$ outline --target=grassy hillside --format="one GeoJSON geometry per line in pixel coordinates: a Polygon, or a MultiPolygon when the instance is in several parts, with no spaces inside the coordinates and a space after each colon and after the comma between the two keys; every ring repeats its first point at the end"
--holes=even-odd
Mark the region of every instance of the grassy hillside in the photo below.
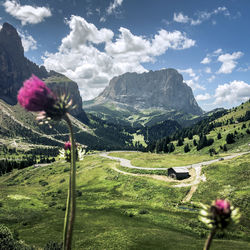
{"type": "Polygon", "coordinates": [[[118,103],[106,103],[98,104],[88,101],[83,102],[83,106],[84,110],[101,118],[105,120],[116,124],[127,125],[131,125],[135,127],[147,126],[151,126],[157,123],[170,119],[175,120],[182,125],[187,126],[187,124],[193,124],[198,117],[196,116],[180,112],[176,112],[175,110],[151,109],[147,109],[141,110],[135,109],[130,106],[118,103]]]}
{"type": "MultiPolygon", "coordinates": [[[[64,142],[68,140],[68,129],[65,121],[57,122],[50,121],[51,129],[47,124],[39,125],[36,119],[36,113],[26,112],[23,108],[18,105],[12,106],[5,103],[4,101],[0,100],[0,152],[1,150],[1,144],[19,150],[25,151],[32,148],[51,146],[61,146],[64,142]]],[[[124,148],[128,145],[133,145],[133,136],[123,128],[115,125],[105,123],[105,122],[92,116],[91,117],[88,125],[82,123],[78,120],[71,116],[72,121],[77,142],[80,144],[87,145],[91,149],[105,149],[124,148]]]]}
{"type": "MultiPolygon", "coordinates": [[[[202,223],[197,220],[198,213],[196,209],[192,210],[181,209],[181,202],[191,187],[174,188],[169,183],[148,178],[122,175],[111,168],[119,166],[117,162],[103,158],[97,155],[89,155],[82,161],[77,163],[77,213],[74,240],[74,249],[191,249],[201,249],[208,231],[202,223]]],[[[69,171],[68,163],[58,162],[48,166],[32,167],[10,173],[0,177],[0,222],[18,231],[20,238],[30,245],[41,247],[48,241],[61,241],[69,171]]],[[[213,243],[213,249],[248,249],[250,245],[250,227],[247,221],[249,214],[247,206],[249,202],[249,170],[246,163],[250,161],[249,154],[239,158],[214,164],[204,169],[207,179],[193,196],[192,200],[208,203],[217,197],[229,198],[233,200],[235,204],[240,207],[243,214],[242,224],[234,230],[230,231],[224,239],[216,239],[213,243]]],[[[177,164],[185,165],[186,161],[185,156],[177,164]]],[[[147,153],[144,155],[148,161],[153,154],[147,153]]],[[[166,159],[172,160],[169,154],[166,159]]]]}
{"type": "MultiPolygon", "coordinates": [[[[250,150],[249,144],[250,140],[250,102],[248,101],[242,104],[241,105],[230,110],[224,115],[218,118],[211,121],[204,120],[192,126],[178,131],[172,134],[171,141],[174,145],[175,148],[174,153],[184,153],[184,148],[187,144],[189,147],[189,151],[185,154],[209,154],[212,150],[212,154],[221,154],[229,152],[233,152],[246,151],[250,150]],[[212,140],[213,142],[211,145],[202,147],[201,149],[197,150],[194,140],[199,144],[201,134],[206,135],[207,140],[212,140]],[[233,138],[233,142],[228,142],[227,139],[228,134],[232,134],[233,138]],[[181,146],[177,141],[181,139],[183,141],[181,146]]],[[[157,143],[161,145],[164,143],[163,138],[154,145],[155,151],[157,143]]]]}

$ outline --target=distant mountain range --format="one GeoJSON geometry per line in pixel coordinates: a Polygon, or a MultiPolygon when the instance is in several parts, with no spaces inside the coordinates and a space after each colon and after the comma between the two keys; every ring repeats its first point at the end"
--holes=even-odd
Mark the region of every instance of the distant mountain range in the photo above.
{"type": "Polygon", "coordinates": [[[77,84],[65,76],[53,71],[48,72],[43,66],[38,66],[25,57],[20,37],[14,27],[8,23],[4,23],[0,32],[0,133],[1,137],[0,145],[8,143],[18,147],[25,147],[56,146],[62,145],[69,137],[64,123],[54,123],[52,131],[45,126],[39,126],[35,120],[34,114],[24,111],[17,103],[17,94],[24,81],[34,74],[41,78],[55,93],[59,89],[70,96],[77,108],[71,111],[77,141],[94,149],[132,149],[136,139],[139,135],[146,141],[156,139],[167,136],[184,127],[203,119],[206,115],[198,105],[193,95],[192,89],[183,81],[183,77],[174,69],[167,69],[140,74],[134,73],[127,73],[113,78],[106,89],[96,98],[83,104],[77,84]],[[88,111],[87,115],[84,110],[88,111]]]}

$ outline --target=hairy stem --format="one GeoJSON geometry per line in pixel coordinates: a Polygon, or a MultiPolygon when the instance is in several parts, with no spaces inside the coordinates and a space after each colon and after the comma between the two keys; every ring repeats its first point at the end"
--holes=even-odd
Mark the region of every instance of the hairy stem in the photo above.
{"type": "Polygon", "coordinates": [[[70,250],[71,248],[72,242],[73,228],[75,216],[76,204],[76,152],[76,148],[73,131],[72,124],[67,114],[66,114],[64,118],[64,119],[67,123],[69,128],[70,139],[71,145],[71,166],[69,180],[69,187],[66,208],[64,225],[63,240],[63,249],[66,250],[70,250]]]}
{"type": "Polygon", "coordinates": [[[209,250],[210,247],[214,236],[216,231],[216,228],[213,228],[210,233],[206,241],[204,246],[204,250],[209,250]]]}

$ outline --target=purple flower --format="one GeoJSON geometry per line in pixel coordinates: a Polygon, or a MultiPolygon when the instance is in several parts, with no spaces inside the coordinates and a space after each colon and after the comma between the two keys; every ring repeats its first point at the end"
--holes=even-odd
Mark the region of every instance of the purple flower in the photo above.
{"type": "Polygon", "coordinates": [[[67,142],[65,142],[64,147],[65,150],[71,150],[71,142],[69,141],[67,142]]]}
{"type": "Polygon", "coordinates": [[[47,111],[51,109],[53,109],[53,105],[55,104],[56,100],[56,98],[52,91],[48,88],[44,82],[34,75],[32,75],[29,79],[25,81],[23,87],[19,90],[18,97],[18,101],[22,107],[29,111],[47,111]]]}
{"type": "Polygon", "coordinates": [[[74,109],[74,105],[72,108],[72,100],[69,100],[69,97],[64,94],[60,96],[56,96],[46,85],[44,82],[34,75],[32,77],[24,82],[24,86],[19,90],[18,97],[18,101],[22,107],[29,111],[39,112],[37,119],[40,120],[51,120],[49,119],[59,120],[66,117],[65,116],[70,108],[74,109]]]}
{"type": "Polygon", "coordinates": [[[214,206],[217,214],[223,214],[225,215],[230,214],[231,210],[230,209],[230,203],[228,201],[224,200],[217,199],[214,203],[214,206]]]}

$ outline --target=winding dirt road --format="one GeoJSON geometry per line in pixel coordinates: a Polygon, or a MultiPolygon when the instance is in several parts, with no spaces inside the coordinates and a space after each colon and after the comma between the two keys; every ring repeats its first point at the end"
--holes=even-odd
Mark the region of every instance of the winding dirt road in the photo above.
{"type": "MultiPolygon", "coordinates": [[[[203,166],[206,166],[216,162],[220,161],[222,158],[218,158],[220,159],[216,159],[199,163],[183,166],[179,166],[174,168],[185,167],[191,170],[191,168],[195,170],[195,179],[187,183],[186,181],[179,181],[173,180],[173,179],[166,176],[159,175],[145,174],[138,174],[126,172],[118,169],[114,167],[113,169],[118,172],[126,175],[137,176],[141,176],[148,177],[159,180],[169,182],[180,182],[182,183],[172,186],[175,187],[191,187],[190,191],[188,193],[181,202],[187,202],[191,200],[192,196],[197,189],[200,182],[202,181],[206,181],[206,179],[205,175],[201,175],[201,171],[203,166]]],[[[148,170],[158,170],[167,171],[168,168],[157,168],[137,167],[132,165],[130,160],[124,159],[124,158],[109,156],[108,154],[113,152],[102,152],[104,153],[100,153],[100,156],[113,160],[119,161],[121,166],[126,167],[131,169],[148,170]]],[[[245,152],[234,154],[227,156],[223,157],[223,161],[224,160],[228,160],[236,157],[239,156],[250,153],[250,151],[246,152],[245,152]]]]}

